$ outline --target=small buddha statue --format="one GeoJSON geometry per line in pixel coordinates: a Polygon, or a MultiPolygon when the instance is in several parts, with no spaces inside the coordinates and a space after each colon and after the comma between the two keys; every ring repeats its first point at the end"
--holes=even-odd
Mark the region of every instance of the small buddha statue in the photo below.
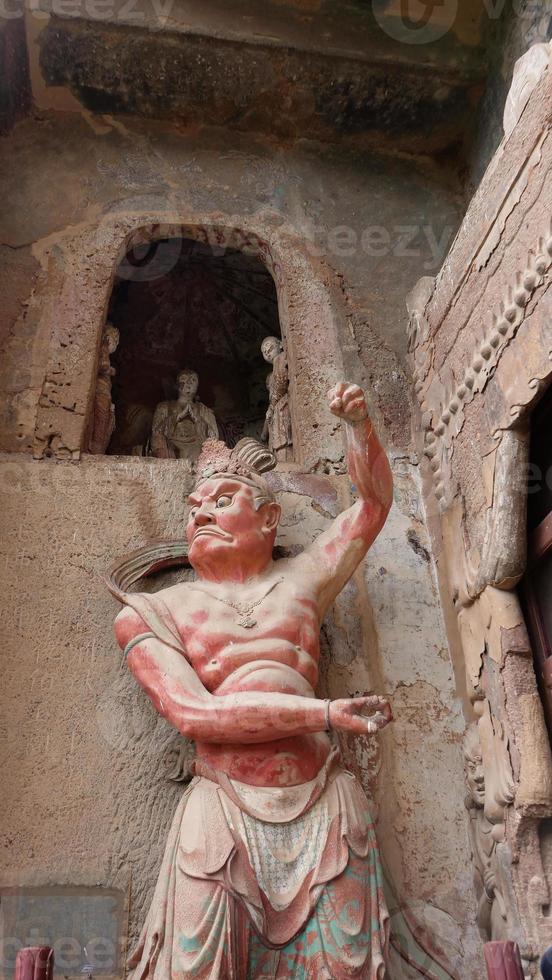
{"type": "Polygon", "coordinates": [[[151,455],[155,457],[186,460],[191,470],[200,454],[203,443],[208,439],[217,439],[219,434],[217,423],[213,411],[196,399],[199,380],[196,372],[190,369],[184,369],[177,376],[178,397],[174,400],[162,402],[157,405],[153,417],[151,439],[151,455]]]}

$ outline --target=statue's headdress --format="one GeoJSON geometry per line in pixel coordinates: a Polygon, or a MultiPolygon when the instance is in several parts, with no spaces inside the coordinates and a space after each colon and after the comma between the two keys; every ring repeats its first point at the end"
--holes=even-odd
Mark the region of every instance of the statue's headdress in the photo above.
{"type": "Polygon", "coordinates": [[[276,455],[264,445],[253,438],[242,438],[232,450],[222,441],[210,439],[204,442],[197,464],[196,488],[208,479],[230,477],[253,487],[259,492],[256,496],[257,506],[274,501],[275,497],[262,475],[276,466],[276,455]]]}

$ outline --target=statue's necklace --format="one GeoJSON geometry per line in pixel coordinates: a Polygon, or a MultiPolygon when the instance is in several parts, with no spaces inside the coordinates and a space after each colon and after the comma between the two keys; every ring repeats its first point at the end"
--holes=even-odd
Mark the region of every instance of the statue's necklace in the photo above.
{"type": "Polygon", "coordinates": [[[264,594],[258,599],[251,603],[242,603],[223,598],[194,585],[193,588],[200,591],[232,608],[238,612],[240,618],[236,621],[237,625],[246,629],[253,628],[258,622],[252,615],[253,610],[261,604],[268,596],[284,579],[283,576],[276,580],[264,594]]]}

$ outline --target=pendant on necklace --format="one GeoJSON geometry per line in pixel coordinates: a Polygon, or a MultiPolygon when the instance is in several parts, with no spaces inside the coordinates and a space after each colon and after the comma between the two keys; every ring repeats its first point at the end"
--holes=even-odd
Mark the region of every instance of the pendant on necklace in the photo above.
{"type": "Polygon", "coordinates": [[[249,615],[244,615],[239,621],[238,619],[237,625],[246,629],[249,629],[255,626],[258,621],[249,615]]]}

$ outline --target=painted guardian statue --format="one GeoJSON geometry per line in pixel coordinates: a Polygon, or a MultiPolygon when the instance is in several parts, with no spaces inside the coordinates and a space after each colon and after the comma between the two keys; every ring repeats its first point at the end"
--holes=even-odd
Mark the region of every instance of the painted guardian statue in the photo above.
{"type": "Polygon", "coordinates": [[[349,472],[360,497],[306,551],[292,558],[273,561],[273,548],[281,510],[265,481],[236,451],[220,454],[210,473],[201,472],[191,498],[187,532],[190,562],[198,578],[152,594],[129,593],[115,623],[116,640],[127,653],[129,668],[160,714],[197,745],[195,775],[176,811],[150,911],[131,962],[133,980],[331,980],[380,980],[384,977],[389,925],[376,840],[367,800],[355,778],[344,769],[327,733],[333,729],[370,736],[392,720],[388,702],[378,696],[326,701],[316,698],[320,626],[326,611],[355,570],[385,522],[392,501],[392,479],[388,460],[369,421],[363,392],[356,385],[340,383],[329,394],[329,409],[346,424],[349,472]]]}

